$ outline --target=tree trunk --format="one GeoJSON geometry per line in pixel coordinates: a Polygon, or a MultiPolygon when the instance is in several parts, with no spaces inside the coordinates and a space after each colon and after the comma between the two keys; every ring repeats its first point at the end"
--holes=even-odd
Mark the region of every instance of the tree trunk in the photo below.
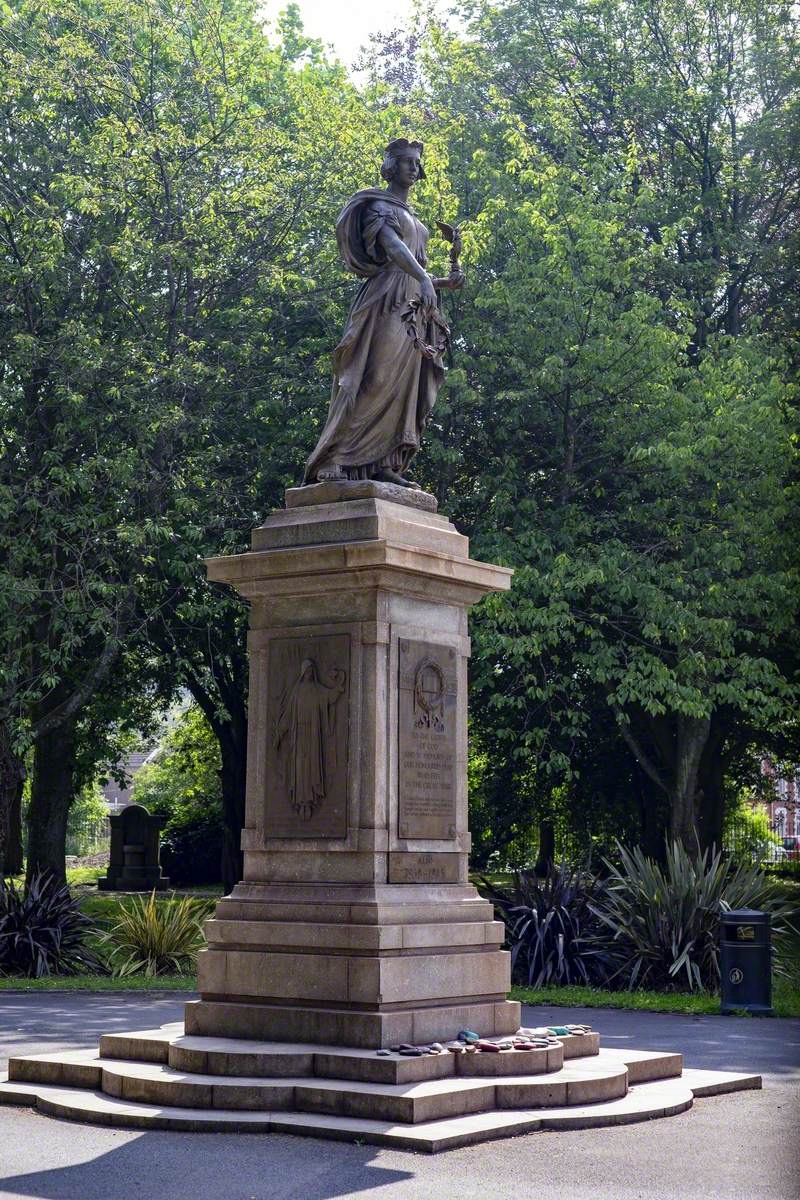
{"type": "Polygon", "coordinates": [[[41,734],[35,744],[30,806],[28,813],[28,843],[27,880],[38,870],[53,875],[62,883],[66,883],[65,862],[67,823],[68,815],[75,794],[75,753],[76,747],[75,720],[68,720],[41,734]]]}
{"type": "Polygon", "coordinates": [[[221,866],[223,887],[226,894],[243,878],[243,855],[241,849],[241,835],[245,820],[246,762],[247,718],[243,706],[231,719],[215,729],[219,741],[221,757],[221,781],[224,829],[221,866]]]}
{"type": "Polygon", "coordinates": [[[553,822],[547,819],[541,819],[539,826],[539,850],[537,862],[534,866],[534,873],[538,876],[545,878],[553,868],[555,860],[555,838],[553,822]]]}
{"type": "Polygon", "coordinates": [[[668,799],[670,812],[669,827],[670,839],[679,841],[693,854],[699,847],[697,812],[698,775],[702,756],[709,742],[712,719],[691,717],[676,714],[670,721],[662,717],[652,719],[639,713],[639,723],[646,727],[649,743],[632,727],[629,717],[620,713],[620,732],[644,773],[658,786],[668,799]]]}
{"type": "Polygon", "coordinates": [[[724,787],[725,774],[724,763],[718,747],[714,753],[705,752],[701,760],[698,775],[698,802],[697,806],[698,830],[701,849],[722,849],[725,802],[724,787]]]}
{"type": "Polygon", "coordinates": [[[709,736],[711,724],[710,719],[689,717],[678,715],[676,719],[675,760],[672,774],[670,834],[672,839],[680,841],[688,851],[695,852],[699,847],[697,820],[697,794],[698,775],[701,757],[709,736]]]}
{"type": "Polygon", "coordinates": [[[21,811],[23,790],[26,774],[23,758],[14,751],[8,727],[3,724],[0,728],[0,875],[17,875],[23,868],[23,854],[21,811]]]}
{"type": "Polygon", "coordinates": [[[17,875],[22,872],[24,864],[22,814],[22,803],[24,784],[26,773],[23,765],[16,788],[10,798],[8,817],[8,837],[5,858],[5,870],[8,875],[17,875]]]}

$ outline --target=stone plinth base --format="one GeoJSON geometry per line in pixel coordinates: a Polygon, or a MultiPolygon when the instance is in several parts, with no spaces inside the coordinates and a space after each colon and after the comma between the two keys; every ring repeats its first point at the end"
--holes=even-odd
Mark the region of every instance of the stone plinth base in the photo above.
{"type": "Polygon", "coordinates": [[[494,1036],[512,1034],[519,1026],[519,1006],[516,1002],[506,1001],[407,1009],[396,1012],[358,1012],[351,1008],[331,1009],[303,1007],[278,1007],[258,1002],[205,1000],[187,1003],[185,1017],[187,1032],[193,1035],[304,1042],[318,1044],[349,1045],[360,1048],[379,1048],[401,1043],[416,1043],[453,1039],[461,1029],[481,1029],[494,1036]]]}
{"type": "Polygon", "coordinates": [[[512,1033],[520,1026],[520,1004],[508,1001],[508,954],[500,949],[504,933],[489,904],[469,885],[243,884],[218,904],[216,917],[205,925],[209,948],[199,956],[198,979],[202,1000],[187,1007],[186,1026],[194,1034],[316,1042],[378,1048],[400,1043],[452,1039],[464,1027],[496,1035],[512,1033]]]}
{"type": "Polygon", "coordinates": [[[210,578],[229,583],[251,602],[250,643],[251,664],[246,827],[243,831],[244,877],[205,927],[209,945],[197,964],[200,1002],[186,1010],[192,1032],[380,1048],[402,1041],[447,1040],[468,1026],[492,1035],[509,1034],[519,1027],[519,1005],[506,999],[510,984],[509,954],[501,949],[504,928],[468,881],[467,766],[467,610],[487,593],[508,589],[511,571],[469,559],[468,543],[425,493],[369,482],[319,484],[287,492],[287,505],[252,533],[253,552],[208,562],[210,578]]]}

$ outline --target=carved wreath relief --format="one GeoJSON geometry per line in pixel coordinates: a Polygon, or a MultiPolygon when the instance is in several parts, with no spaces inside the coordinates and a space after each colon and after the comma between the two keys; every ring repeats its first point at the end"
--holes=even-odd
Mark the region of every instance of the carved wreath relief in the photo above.
{"type": "Polygon", "coordinates": [[[437,732],[444,732],[444,708],[445,682],[443,673],[436,663],[429,659],[424,659],[416,668],[414,686],[414,723],[416,729],[431,729],[437,732]]]}
{"type": "Polygon", "coordinates": [[[269,674],[270,699],[267,726],[267,807],[265,831],[267,837],[346,837],[349,636],[333,635],[311,639],[274,639],[270,647],[269,674]]]}

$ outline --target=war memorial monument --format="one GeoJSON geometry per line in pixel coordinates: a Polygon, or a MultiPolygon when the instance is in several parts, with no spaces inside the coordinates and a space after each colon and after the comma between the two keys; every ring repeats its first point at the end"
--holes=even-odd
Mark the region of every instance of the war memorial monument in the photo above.
{"type": "Polygon", "coordinates": [[[508,1000],[510,970],[502,926],[468,879],[467,714],[468,613],[485,595],[510,588],[511,570],[470,559],[468,541],[409,476],[442,379],[449,332],[437,306],[441,291],[462,286],[458,230],[441,227],[451,242],[451,273],[435,280],[425,271],[428,233],[409,204],[409,191],[423,172],[421,143],[398,138],[386,148],[381,172],[387,186],[358,192],[346,205],[336,227],[343,263],[362,280],[334,357],[334,378],[328,416],[301,483],[253,534],[251,552],[208,561],[209,579],[233,587],[250,605],[250,712],[243,880],[217,906],[198,965],[199,1000],[187,1004],[184,1025],[102,1037],[99,1049],[12,1059],[0,1099],[83,1121],[125,1126],[230,1131],[276,1131],[435,1150],[527,1131],[618,1124],[683,1112],[697,1095],[760,1085],[760,1077],[683,1070],[680,1054],[601,1049],[597,1033],[572,1025],[520,1030],[520,1004],[508,1000]]]}

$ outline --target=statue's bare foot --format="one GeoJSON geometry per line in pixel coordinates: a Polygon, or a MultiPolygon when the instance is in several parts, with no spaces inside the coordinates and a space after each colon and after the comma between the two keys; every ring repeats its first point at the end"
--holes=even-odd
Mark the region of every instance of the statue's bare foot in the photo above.
{"type": "Polygon", "coordinates": [[[374,476],[375,481],[388,483],[412,489],[420,490],[420,485],[413,481],[408,480],[398,473],[388,468],[384,468],[377,472],[374,476]]]}

